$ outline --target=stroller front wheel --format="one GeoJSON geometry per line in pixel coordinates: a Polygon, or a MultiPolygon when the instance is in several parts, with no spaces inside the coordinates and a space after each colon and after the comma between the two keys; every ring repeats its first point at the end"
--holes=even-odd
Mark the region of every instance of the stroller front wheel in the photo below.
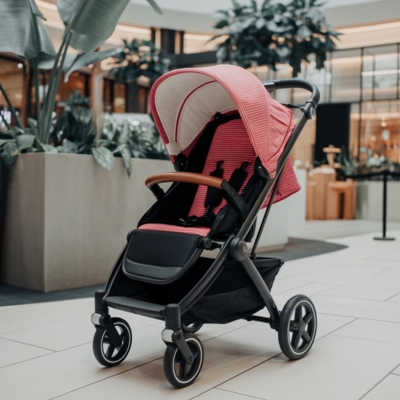
{"type": "Polygon", "coordinates": [[[281,313],[278,334],[279,342],[281,350],[289,359],[294,360],[304,357],[309,351],[314,343],[317,327],[317,316],[314,304],[309,298],[303,295],[296,295],[289,300],[285,305],[281,313]]]}
{"type": "Polygon", "coordinates": [[[194,361],[192,365],[187,364],[177,346],[173,343],[169,343],[165,352],[163,363],[165,375],[170,384],[177,388],[181,388],[186,387],[193,383],[199,374],[202,368],[204,356],[204,350],[201,342],[194,334],[185,334],[185,339],[194,357],[194,361]]]}
{"type": "Polygon", "coordinates": [[[96,331],[93,340],[93,352],[98,362],[102,365],[108,367],[112,367],[121,363],[127,356],[130,350],[132,342],[132,334],[128,323],[124,320],[120,318],[112,318],[112,322],[121,338],[122,343],[120,347],[116,347],[112,342],[104,327],[100,326],[96,326],[96,331]]]}

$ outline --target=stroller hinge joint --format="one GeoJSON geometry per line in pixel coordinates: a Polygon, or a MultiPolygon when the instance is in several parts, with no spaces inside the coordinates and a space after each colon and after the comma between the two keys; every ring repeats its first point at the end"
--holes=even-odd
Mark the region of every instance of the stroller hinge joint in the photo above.
{"type": "Polygon", "coordinates": [[[248,247],[246,242],[242,239],[238,238],[235,238],[231,241],[230,246],[230,254],[234,259],[238,261],[242,261],[247,257],[248,251],[248,247]]]}

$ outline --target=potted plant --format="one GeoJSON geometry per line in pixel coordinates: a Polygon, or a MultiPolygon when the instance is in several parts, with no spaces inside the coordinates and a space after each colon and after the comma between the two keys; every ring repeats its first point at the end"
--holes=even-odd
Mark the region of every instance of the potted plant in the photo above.
{"type": "Polygon", "coordinates": [[[257,2],[252,0],[246,5],[232,0],[233,8],[229,10],[218,10],[215,15],[216,21],[214,27],[222,31],[211,40],[225,38],[222,42],[217,45],[217,58],[219,63],[227,59],[232,63],[246,68],[257,66],[268,65],[275,70],[277,63],[288,63],[292,66],[294,78],[301,70],[301,61],[308,62],[308,56],[315,53],[317,70],[323,68],[327,53],[335,49],[334,41],[340,34],[329,27],[323,13],[320,8],[323,4],[316,0],[293,0],[286,4],[275,3],[270,0],[265,0],[259,8],[257,2]]]}
{"type": "MultiPolygon", "coordinates": [[[[107,37],[111,35],[121,14],[129,0],[57,0],[58,11],[65,25],[65,32],[60,48],[55,51],[34,0],[3,0],[1,10],[3,21],[0,30],[0,51],[11,52],[26,60],[33,69],[36,100],[36,120],[29,119],[29,127],[23,127],[10,103],[9,107],[17,124],[0,137],[0,150],[3,160],[12,165],[9,170],[8,199],[5,230],[2,253],[3,261],[0,280],[9,284],[44,291],[58,290],[103,282],[106,278],[112,261],[125,235],[140,217],[151,198],[151,194],[139,195],[140,203],[135,203],[134,199],[143,189],[144,174],[159,173],[166,169],[165,161],[157,160],[144,166],[139,160],[131,160],[133,166],[131,179],[124,172],[123,149],[116,150],[122,144],[113,138],[94,138],[89,122],[77,116],[76,111],[71,110],[53,126],[53,112],[58,86],[63,74],[67,77],[73,71],[121,51],[121,49],[112,49],[105,52],[95,52],[107,37]],[[38,97],[39,80],[38,73],[40,68],[51,68],[49,85],[41,107],[38,97]],[[111,172],[99,167],[93,158],[82,154],[92,153],[97,161],[110,169],[115,164],[111,172]],[[69,46],[79,50],[78,54],[66,54],[69,46]],[[74,137],[63,137],[66,127],[74,137]],[[119,152],[123,157],[114,160],[113,155],[119,152]]],[[[160,11],[153,0],[147,0],[155,9],[160,11]]]]}

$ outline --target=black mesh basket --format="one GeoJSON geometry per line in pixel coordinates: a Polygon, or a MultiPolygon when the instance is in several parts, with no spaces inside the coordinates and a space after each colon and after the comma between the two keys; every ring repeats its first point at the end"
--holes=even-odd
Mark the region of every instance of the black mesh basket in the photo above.
{"type": "MultiPolygon", "coordinates": [[[[225,261],[223,270],[214,283],[201,299],[186,313],[182,316],[182,320],[187,323],[195,322],[210,323],[227,323],[239,319],[245,318],[250,316],[262,309],[265,305],[256,288],[244,268],[240,263],[233,261],[225,261]]],[[[275,278],[280,269],[283,264],[283,260],[272,258],[260,258],[253,261],[269,289],[271,289],[275,278]]]]}

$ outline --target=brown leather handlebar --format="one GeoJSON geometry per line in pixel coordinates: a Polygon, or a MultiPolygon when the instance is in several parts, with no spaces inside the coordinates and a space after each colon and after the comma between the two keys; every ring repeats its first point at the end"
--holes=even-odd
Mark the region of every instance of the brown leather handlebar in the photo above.
{"type": "Polygon", "coordinates": [[[208,186],[216,188],[221,190],[221,185],[224,180],[220,178],[210,176],[197,173],[183,172],[173,172],[171,173],[165,173],[151,176],[146,179],[145,183],[148,188],[160,183],[171,182],[178,182],[189,183],[208,186]]]}

